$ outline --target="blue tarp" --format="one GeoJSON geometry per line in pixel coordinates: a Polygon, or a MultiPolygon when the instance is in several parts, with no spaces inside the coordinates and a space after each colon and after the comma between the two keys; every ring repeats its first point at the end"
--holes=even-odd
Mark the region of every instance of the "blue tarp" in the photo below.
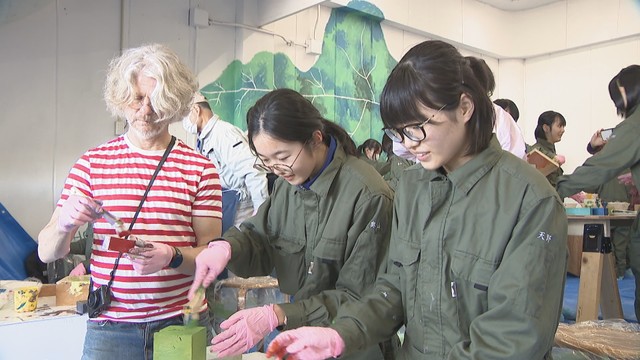
{"type": "Polygon", "coordinates": [[[25,268],[25,260],[27,256],[37,249],[37,244],[24,229],[13,217],[5,207],[0,202],[0,280],[22,280],[26,278],[27,274],[25,268]]]}

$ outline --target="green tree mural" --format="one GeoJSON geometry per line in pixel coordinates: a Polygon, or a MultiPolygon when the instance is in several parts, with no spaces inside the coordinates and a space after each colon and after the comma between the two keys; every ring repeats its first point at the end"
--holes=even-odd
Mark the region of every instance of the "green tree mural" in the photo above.
{"type": "Polygon", "coordinates": [[[235,61],[228,65],[219,78],[203,87],[202,92],[209,100],[211,107],[222,118],[246,130],[246,112],[264,94],[276,88],[293,88],[309,98],[327,119],[337,122],[347,130],[358,145],[368,138],[382,139],[382,124],[379,113],[379,97],[388,75],[397,62],[388,51],[380,24],[384,17],[378,8],[366,1],[352,1],[345,7],[333,9],[324,34],[322,52],[314,66],[305,72],[298,70],[285,54],[263,52],[256,54],[252,60],[246,64],[235,61]]]}

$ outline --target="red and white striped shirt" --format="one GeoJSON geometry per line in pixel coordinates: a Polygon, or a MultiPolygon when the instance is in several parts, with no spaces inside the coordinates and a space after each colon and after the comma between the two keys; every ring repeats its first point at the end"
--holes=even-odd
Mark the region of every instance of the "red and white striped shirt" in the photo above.
{"type": "MultiPolygon", "coordinates": [[[[146,242],[160,242],[178,247],[196,246],[196,240],[192,225],[192,216],[201,216],[221,218],[221,189],[218,174],[210,160],[194,151],[178,139],[152,186],[130,234],[146,242]]],[[[148,151],[135,147],[124,135],[88,151],[77,161],[68,175],[58,206],[62,205],[69,195],[71,187],[76,187],[84,194],[102,202],[104,208],[122,220],[127,229],[164,151],[148,151]]],[[[187,302],[187,293],[194,277],[185,275],[169,267],[149,275],[140,275],[135,272],[129,259],[121,257],[112,287],[113,296],[111,306],[97,320],[108,319],[127,322],[146,322],[164,319],[181,314],[182,308],[187,302]]],[[[108,284],[118,252],[104,250],[101,245],[105,236],[115,236],[114,228],[102,218],[94,223],[94,238],[91,263],[91,274],[95,287],[108,284]]]]}

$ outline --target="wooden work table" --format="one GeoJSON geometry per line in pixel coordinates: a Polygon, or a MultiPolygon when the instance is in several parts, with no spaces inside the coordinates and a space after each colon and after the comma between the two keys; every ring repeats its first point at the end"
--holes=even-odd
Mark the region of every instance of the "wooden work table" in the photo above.
{"type": "Polygon", "coordinates": [[[635,221],[636,215],[606,215],[578,216],[568,215],[568,249],[569,255],[567,272],[576,276],[580,276],[582,262],[583,232],[585,224],[604,224],[604,236],[611,237],[611,227],[620,226],[630,226],[635,221]]]}
{"type": "Polygon", "coordinates": [[[615,260],[612,253],[590,252],[583,252],[583,236],[585,224],[603,224],[603,237],[611,237],[611,226],[629,226],[635,221],[636,215],[624,215],[584,216],[568,216],[568,247],[569,255],[567,272],[581,277],[578,296],[578,303],[576,321],[598,320],[599,311],[602,311],[602,319],[623,318],[622,308],[617,283],[615,271],[615,260]]]}

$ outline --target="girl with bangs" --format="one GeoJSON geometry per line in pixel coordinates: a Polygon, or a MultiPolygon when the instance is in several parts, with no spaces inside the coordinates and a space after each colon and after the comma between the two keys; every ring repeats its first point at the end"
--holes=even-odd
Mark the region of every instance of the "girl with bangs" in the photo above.
{"type": "Polygon", "coordinates": [[[567,221],[560,198],[541,173],[520,159],[502,150],[492,131],[493,111],[489,97],[473,74],[468,62],[454,47],[441,41],[426,41],[415,46],[402,58],[390,75],[381,96],[381,111],[386,133],[392,140],[403,144],[422,166],[408,168],[400,178],[395,197],[387,273],[378,277],[374,291],[362,299],[343,304],[330,327],[306,327],[282,333],[272,341],[267,355],[305,359],[317,359],[341,356],[391,337],[404,325],[406,329],[402,346],[396,354],[398,359],[546,359],[551,357],[551,350],[561,311],[566,262],[567,221]]]}

